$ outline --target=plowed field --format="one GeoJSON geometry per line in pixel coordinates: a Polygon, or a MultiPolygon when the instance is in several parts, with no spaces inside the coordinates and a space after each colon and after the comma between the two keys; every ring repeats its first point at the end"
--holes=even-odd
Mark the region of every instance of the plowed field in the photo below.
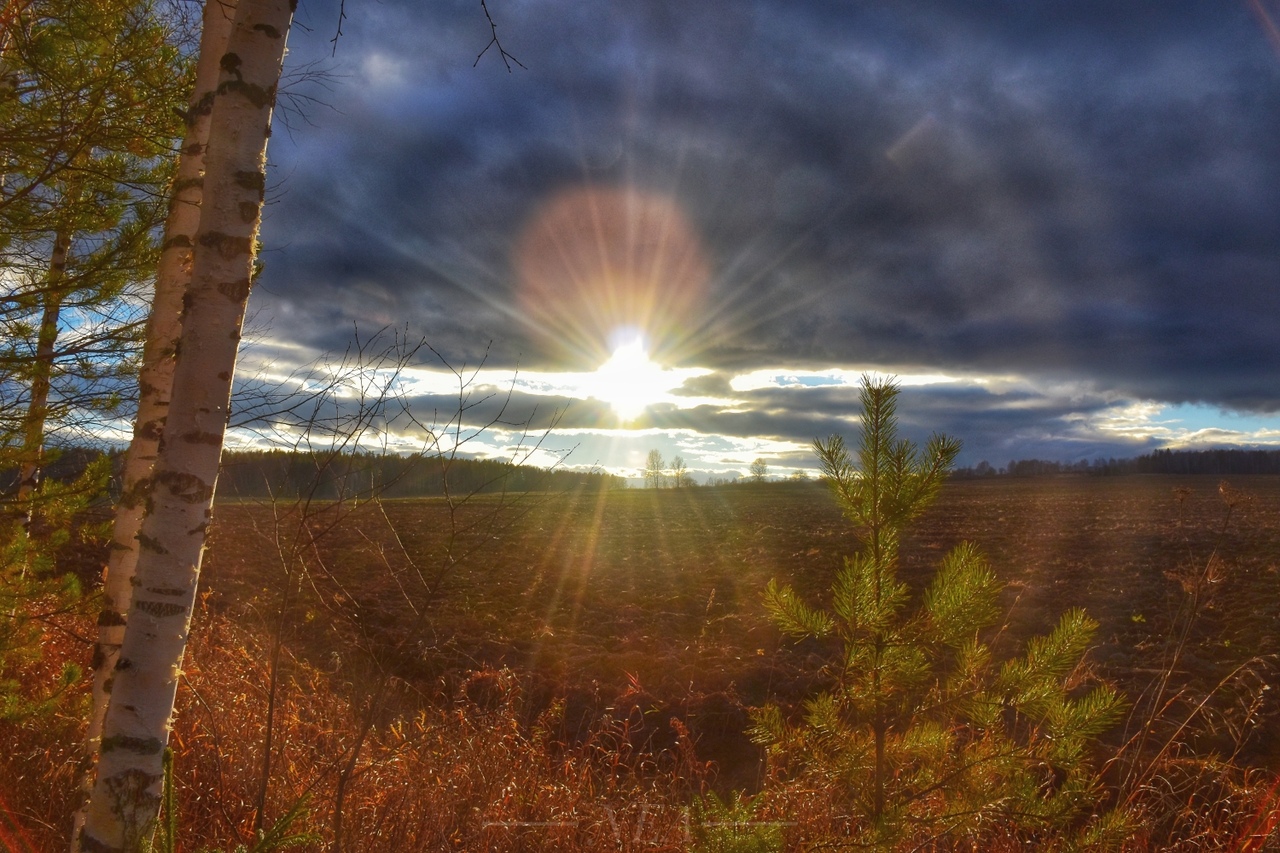
{"type": "MultiPolygon", "coordinates": [[[[292,547],[301,525],[285,508],[248,503],[221,503],[205,577],[206,603],[269,631],[281,623],[289,650],[361,691],[381,666],[395,673],[405,703],[447,701],[468,671],[504,666],[526,674],[533,705],[564,699],[566,727],[582,726],[601,711],[632,717],[639,738],[659,746],[672,736],[666,721],[675,714],[688,720],[704,757],[716,759],[727,779],[748,780],[758,756],[742,734],[748,705],[801,698],[815,686],[827,650],[815,643],[788,643],[771,627],[759,600],[769,578],[789,581],[818,603],[843,557],[858,547],[854,533],[820,485],[775,484],[757,487],[644,491],[475,499],[452,516],[440,499],[402,500],[356,507],[313,507],[307,530],[319,535],[314,546],[292,547]]],[[[1175,682],[1206,690],[1243,662],[1269,680],[1280,639],[1280,478],[1235,478],[1224,497],[1216,478],[1065,476],[952,482],[903,543],[901,576],[919,587],[948,548],[966,538],[980,545],[1007,586],[1002,644],[1013,646],[1052,627],[1062,610],[1081,605],[1100,623],[1092,658],[1099,673],[1138,698],[1166,661],[1170,635],[1183,624],[1191,585],[1214,557],[1213,582],[1203,585],[1175,682]]],[[[1255,762],[1280,759],[1280,716],[1269,698],[1246,755],[1255,762]]]]}

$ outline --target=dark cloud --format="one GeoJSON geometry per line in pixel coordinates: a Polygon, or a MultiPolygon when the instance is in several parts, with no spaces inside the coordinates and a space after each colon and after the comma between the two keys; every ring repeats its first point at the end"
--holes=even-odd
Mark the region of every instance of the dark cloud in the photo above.
{"type": "Polygon", "coordinates": [[[688,379],[674,392],[678,395],[695,397],[706,396],[714,396],[727,398],[732,397],[731,377],[723,374],[710,373],[688,379]]]}
{"type": "MultiPolygon", "coordinates": [[[[508,73],[493,49],[471,67],[490,35],[478,5],[460,0],[426,7],[404,2],[350,4],[337,61],[345,75],[326,97],[335,108],[271,144],[283,190],[268,214],[262,303],[276,315],[277,330],[314,346],[340,348],[352,328],[406,323],[458,362],[569,368],[520,304],[512,250],[539,205],[568,186],[633,186],[674,199],[698,231],[713,270],[697,315],[675,317],[685,331],[680,361],[725,371],[771,366],[883,365],[1008,374],[1081,383],[1112,396],[1280,411],[1280,351],[1273,332],[1280,309],[1280,115],[1280,61],[1246,4],[1175,2],[1028,4],[1009,0],[704,4],[658,2],[604,7],[547,0],[490,4],[505,45],[527,68],[508,73]]],[[[850,404],[834,394],[798,414],[785,399],[754,413],[658,412],[654,422],[674,426],[705,416],[729,435],[805,436],[850,404]]],[[[1034,426],[1065,414],[1028,407],[1013,414],[982,398],[955,400],[955,420],[934,406],[930,417],[1035,444],[1034,426]]],[[[324,56],[337,15],[331,3],[305,5],[310,32],[291,36],[292,62],[324,56]]],[[[722,380],[709,378],[686,385],[686,394],[710,393],[722,380]]]]}

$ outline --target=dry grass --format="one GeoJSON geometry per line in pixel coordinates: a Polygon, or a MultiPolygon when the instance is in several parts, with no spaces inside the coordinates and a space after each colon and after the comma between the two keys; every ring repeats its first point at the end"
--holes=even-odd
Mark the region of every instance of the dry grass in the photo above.
{"type": "MultiPolygon", "coordinates": [[[[723,698],[727,721],[739,698],[722,676],[803,692],[814,649],[779,650],[759,628],[750,586],[794,560],[815,577],[846,543],[820,521],[815,538],[806,543],[790,529],[768,532],[768,506],[747,502],[748,515],[727,519],[717,542],[698,543],[692,529],[725,507],[707,503],[693,526],[674,524],[664,538],[648,542],[631,526],[617,542],[595,537],[593,574],[563,558],[585,531],[550,529],[551,546],[539,552],[523,540],[501,542],[498,562],[468,571],[483,586],[464,591],[468,603],[445,602],[439,620],[458,654],[452,669],[392,669],[387,694],[369,717],[372,659],[351,653],[342,661],[305,644],[316,629],[303,606],[283,658],[266,818],[268,824],[307,796],[308,815],[300,826],[332,840],[337,779],[367,719],[374,720],[345,793],[344,850],[587,851],[689,850],[694,837],[690,804],[718,780],[717,769],[694,755],[698,737],[669,712],[678,706],[661,674],[690,694],[723,698]],[[520,646],[514,630],[525,625],[552,632],[531,648],[530,665],[550,665],[554,679],[504,652],[520,646]],[[485,606],[503,615],[494,660],[480,644],[462,647],[465,630],[491,631],[485,606]],[[558,591],[579,621],[536,604],[535,583],[558,591]],[[691,551],[705,572],[681,578],[669,562],[691,551]],[[588,634],[612,613],[613,639],[608,653],[588,634]],[[500,561],[533,553],[525,579],[500,561]],[[691,689],[687,680],[701,671],[709,678],[691,689]],[[520,606],[530,607],[531,616],[507,619],[520,606]],[[478,669],[468,676],[459,668],[470,659],[478,669]],[[593,669],[576,671],[574,654],[593,669]]],[[[1136,719],[1131,727],[1151,726],[1156,734],[1141,752],[1117,742],[1109,798],[1130,808],[1135,822],[1125,847],[1134,851],[1280,850],[1280,789],[1265,765],[1246,770],[1232,755],[1246,742],[1253,756],[1274,755],[1275,745],[1257,735],[1269,669],[1262,666],[1227,684],[1194,668],[1235,662],[1236,646],[1205,646],[1204,636],[1275,643],[1263,614],[1251,612],[1240,625],[1229,614],[1274,581],[1275,542],[1252,531],[1220,554],[1226,562],[1157,718],[1136,719]],[[1202,702],[1220,684],[1216,700],[1202,702]]],[[[256,612],[219,603],[216,592],[196,614],[172,741],[181,821],[180,850],[225,849],[250,841],[257,813],[268,677],[269,595],[256,612]]],[[[991,494],[990,503],[1006,522],[989,527],[946,513],[927,519],[916,545],[927,553],[944,546],[952,530],[976,526],[997,558],[1008,547],[1025,556],[1010,579],[1021,582],[1020,614],[1043,604],[1047,571],[1067,572],[1086,592],[1096,584],[1129,585],[1144,595],[1111,602],[1104,670],[1111,676],[1138,659],[1157,672],[1164,660],[1159,632],[1177,624],[1177,590],[1185,571],[1118,578],[1007,523],[1029,503],[1026,495],[991,494]],[[1024,558],[1043,551],[1047,567],[1024,558]]],[[[74,786],[83,693],[38,722],[0,724],[0,850],[39,851],[64,849],[74,786]]],[[[786,850],[835,849],[849,830],[838,794],[813,783],[766,778],[754,805],[754,819],[781,826],[786,850]]],[[[54,677],[65,660],[83,662],[88,648],[67,631],[49,628],[43,659],[12,675],[34,683],[54,677]]],[[[1015,850],[1022,844],[993,825],[984,838],[917,838],[920,850],[1015,850]]],[[[250,575],[226,576],[229,561],[251,552],[251,542],[221,553],[221,589],[254,592],[250,575]]],[[[1189,568],[1210,540],[1193,531],[1178,545],[1189,568]]],[[[1121,556],[1147,565],[1154,559],[1127,535],[1121,556]]],[[[1161,523],[1182,525],[1183,495],[1161,523]]],[[[63,628],[87,636],[89,625],[68,622],[63,628]]],[[[672,519],[670,508],[653,507],[656,520],[672,519]]],[[[712,740],[721,750],[740,740],[712,740]]]]}
{"type": "MultiPolygon", "coordinates": [[[[560,705],[553,705],[528,725],[518,679],[512,672],[489,670],[469,678],[452,705],[385,720],[368,738],[345,799],[344,850],[474,850],[479,851],[682,850],[687,836],[687,805],[708,771],[678,737],[686,734],[676,722],[677,747],[657,754],[637,752],[632,746],[631,722],[603,716],[584,740],[567,746],[561,739],[560,705]]],[[[172,741],[180,823],[179,850],[226,849],[251,840],[257,799],[266,695],[263,642],[223,617],[205,613],[192,633],[172,741]]],[[[327,675],[294,660],[285,669],[266,819],[268,825],[305,796],[309,815],[297,826],[320,834],[325,848],[332,838],[334,789],[338,773],[361,726],[362,715],[327,675]]],[[[14,748],[0,757],[5,823],[0,824],[0,850],[40,851],[64,848],[76,775],[74,744],[83,727],[74,717],[61,716],[29,726],[6,725],[1,734],[14,748]]],[[[43,669],[80,649],[49,646],[43,669]]]]}
{"type": "MultiPolygon", "coordinates": [[[[561,705],[554,705],[529,723],[518,677],[509,671],[488,670],[469,678],[451,706],[387,720],[371,735],[345,801],[345,851],[681,851],[691,846],[690,802],[704,790],[709,768],[691,753],[682,726],[675,722],[676,748],[655,754],[635,749],[629,720],[603,716],[585,738],[567,745],[562,738],[561,705]]],[[[227,849],[250,840],[255,814],[265,698],[262,641],[218,615],[204,614],[194,631],[173,739],[181,827],[179,850],[227,849]]],[[[1126,850],[1279,850],[1280,797],[1274,776],[1196,757],[1168,757],[1130,804],[1138,820],[1126,850]]],[[[332,838],[334,787],[338,769],[360,726],[361,714],[327,675],[294,660],[287,667],[267,813],[268,824],[306,795],[310,812],[299,827],[332,838]]],[[[6,823],[0,825],[0,848],[36,852],[64,848],[75,775],[74,738],[81,727],[74,717],[61,714],[32,726],[5,725],[2,736],[13,746],[0,757],[6,823]]],[[[839,798],[831,789],[774,781],[758,796],[755,819],[782,826],[787,850],[828,849],[848,833],[839,798]]],[[[921,850],[1016,850],[1023,841],[1004,837],[996,825],[984,838],[919,840],[921,850]]],[[[73,643],[50,643],[43,670],[80,651],[73,643]]]]}

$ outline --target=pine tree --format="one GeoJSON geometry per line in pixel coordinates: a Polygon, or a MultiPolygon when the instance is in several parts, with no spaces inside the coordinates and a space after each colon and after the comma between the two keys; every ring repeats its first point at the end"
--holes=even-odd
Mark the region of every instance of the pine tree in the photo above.
{"type": "Polygon", "coordinates": [[[157,250],[158,229],[179,121],[173,108],[186,78],[187,61],[174,43],[172,21],[157,14],[146,0],[29,0],[8,5],[0,45],[0,328],[0,427],[5,443],[22,446],[20,500],[34,500],[40,458],[50,427],[67,433],[118,415],[126,399],[157,250]]]}
{"type": "MultiPolygon", "coordinates": [[[[923,451],[897,435],[896,385],[864,378],[861,394],[862,435],[855,459],[839,436],[814,443],[830,490],[862,541],[861,551],[845,560],[832,585],[827,607],[811,607],[789,586],[770,581],[764,605],[783,632],[794,638],[829,638],[837,650],[827,668],[829,688],[806,702],[803,718],[790,722],[776,706],[757,711],[752,736],[767,747],[776,768],[835,791],[851,808],[855,818],[848,831],[859,843],[886,849],[941,836],[979,838],[990,832],[1010,833],[1037,844],[1079,825],[1098,801],[1098,781],[1090,761],[1091,740],[1117,720],[1123,702],[1108,686],[1077,686],[1081,661],[1096,626],[1081,610],[1068,611],[1049,635],[1031,640],[1023,656],[996,666],[988,637],[998,618],[999,582],[976,546],[964,542],[948,553],[926,589],[917,598],[897,575],[900,542],[907,526],[935,500],[961,445],[953,439],[934,435],[923,451]]],[[[1087,823],[1085,831],[1099,837],[1118,831],[1123,822],[1114,814],[1087,823]]]]}
{"type": "MultiPolygon", "coordinates": [[[[168,179],[177,119],[168,97],[183,87],[186,61],[176,43],[172,18],[157,14],[149,0],[26,0],[4,4],[0,20],[0,471],[17,471],[17,484],[0,495],[0,606],[7,618],[0,630],[0,662],[38,655],[40,619],[79,606],[77,586],[61,560],[65,544],[96,533],[76,516],[104,491],[109,467],[104,458],[71,483],[39,482],[38,469],[53,457],[46,450],[50,433],[82,439],[84,428],[118,416],[124,406],[156,251],[159,202],[168,179]]],[[[58,694],[63,683],[45,685],[44,693],[18,696],[11,682],[0,693],[6,709],[28,709],[48,705],[34,696],[58,694]]]]}

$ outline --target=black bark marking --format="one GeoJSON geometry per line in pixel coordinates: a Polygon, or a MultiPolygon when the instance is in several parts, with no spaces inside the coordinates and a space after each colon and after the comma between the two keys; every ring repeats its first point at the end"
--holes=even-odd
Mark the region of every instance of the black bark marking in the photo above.
{"type": "Polygon", "coordinates": [[[252,248],[252,239],[248,237],[240,237],[214,231],[208,231],[199,235],[198,242],[202,246],[216,250],[222,258],[228,259],[249,253],[252,248]]]}
{"type": "Polygon", "coordinates": [[[127,508],[133,508],[142,505],[150,491],[151,481],[149,477],[145,477],[135,482],[131,488],[123,492],[120,499],[120,505],[127,508]]]}
{"type": "Polygon", "coordinates": [[[156,418],[138,426],[137,434],[141,437],[149,440],[158,441],[162,435],[165,422],[165,418],[156,418]]]}
{"type": "Polygon", "coordinates": [[[181,597],[187,593],[187,588],[161,587],[148,587],[147,590],[152,593],[159,595],[175,597],[181,597]]]}
{"type": "Polygon", "coordinates": [[[94,852],[124,850],[132,851],[144,848],[155,824],[160,805],[160,796],[152,792],[163,778],[161,774],[152,774],[140,769],[132,768],[101,779],[112,809],[122,824],[122,848],[113,848],[95,840],[96,848],[87,845],[88,832],[82,829],[81,842],[83,849],[94,852]]]}
{"type": "Polygon", "coordinates": [[[99,614],[97,623],[100,627],[123,626],[128,623],[124,614],[117,610],[104,608],[99,614]]]}
{"type": "Polygon", "coordinates": [[[256,221],[260,208],[259,204],[255,202],[243,202],[239,204],[239,211],[242,221],[250,224],[256,221]]]}
{"type": "Polygon", "coordinates": [[[280,31],[276,28],[270,25],[264,23],[254,24],[251,30],[264,33],[268,38],[277,39],[281,37],[280,31]]]}
{"type": "Polygon", "coordinates": [[[191,503],[206,501],[212,498],[214,488],[195,475],[171,471],[158,471],[153,476],[156,483],[165,486],[173,497],[191,503]]]}
{"type": "Polygon", "coordinates": [[[123,849],[109,845],[100,841],[90,834],[85,828],[81,830],[79,845],[81,850],[85,853],[123,853],[123,849]]]}
{"type": "Polygon", "coordinates": [[[223,438],[221,434],[196,431],[190,433],[184,434],[181,438],[184,442],[196,444],[206,444],[212,446],[221,446],[223,438]]]}
{"type": "Polygon", "coordinates": [[[192,242],[189,236],[184,234],[180,234],[172,237],[162,243],[161,250],[166,251],[175,248],[179,248],[188,249],[192,247],[192,242]]]}
{"type": "Polygon", "coordinates": [[[245,189],[258,190],[260,193],[265,191],[265,171],[237,171],[234,176],[234,181],[237,186],[245,189]]]}
{"type": "Polygon", "coordinates": [[[164,547],[154,538],[139,532],[137,537],[140,547],[157,554],[166,555],[170,552],[164,547]]]}
{"type": "Polygon", "coordinates": [[[240,76],[240,67],[242,63],[237,54],[233,53],[225,53],[220,60],[220,67],[223,72],[236,75],[238,79],[240,76]]]}
{"type": "Polygon", "coordinates": [[[101,751],[108,752],[118,749],[125,750],[141,755],[159,754],[163,749],[163,744],[158,738],[141,738],[125,735],[116,735],[109,737],[103,738],[101,742],[101,751]]]}
{"type": "Polygon", "coordinates": [[[143,600],[134,602],[134,608],[158,619],[169,618],[186,613],[186,605],[163,602],[156,602],[143,600]]]}
{"type": "Polygon", "coordinates": [[[265,87],[245,82],[239,78],[226,81],[218,85],[218,95],[238,94],[246,100],[256,109],[263,109],[271,106],[274,102],[276,87],[272,86],[265,87]]]}
{"type": "Polygon", "coordinates": [[[227,371],[222,371],[217,374],[218,378],[223,381],[227,381],[232,378],[231,373],[227,371]]]}
{"type": "MultiPolygon", "coordinates": [[[[216,95],[216,91],[207,91],[201,97],[197,103],[192,106],[188,113],[194,123],[195,117],[210,114],[216,95]]],[[[200,154],[201,143],[193,143],[193,147],[196,149],[193,153],[200,154]]],[[[239,59],[236,56],[236,70],[238,74],[239,59]]],[[[228,58],[224,56],[224,61],[228,58]]]]}
{"type": "Polygon", "coordinates": [[[233,302],[238,303],[243,302],[248,299],[251,287],[251,281],[247,277],[246,279],[235,281],[218,283],[217,290],[223,295],[233,302]]]}

